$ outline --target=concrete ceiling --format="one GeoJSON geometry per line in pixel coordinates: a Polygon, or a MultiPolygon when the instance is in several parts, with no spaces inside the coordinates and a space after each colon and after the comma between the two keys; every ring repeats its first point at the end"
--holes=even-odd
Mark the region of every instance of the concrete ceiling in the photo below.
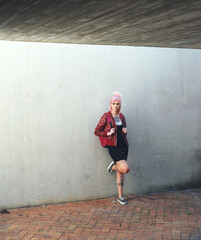
{"type": "Polygon", "coordinates": [[[201,1],[195,0],[114,0],[0,0],[0,40],[9,40],[39,42],[51,42],[62,43],[85,44],[116,45],[139,46],[169,47],[194,48],[201,48],[201,1]]]}

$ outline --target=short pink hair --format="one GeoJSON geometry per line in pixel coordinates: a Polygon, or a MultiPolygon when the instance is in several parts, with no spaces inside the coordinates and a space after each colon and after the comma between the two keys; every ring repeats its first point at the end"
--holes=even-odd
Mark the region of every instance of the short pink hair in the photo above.
{"type": "Polygon", "coordinates": [[[114,103],[112,102],[118,101],[120,105],[119,113],[121,109],[121,96],[123,95],[119,95],[121,94],[117,92],[113,92],[113,95],[110,101],[109,110],[111,113],[112,111],[112,107],[110,106],[114,103]]]}

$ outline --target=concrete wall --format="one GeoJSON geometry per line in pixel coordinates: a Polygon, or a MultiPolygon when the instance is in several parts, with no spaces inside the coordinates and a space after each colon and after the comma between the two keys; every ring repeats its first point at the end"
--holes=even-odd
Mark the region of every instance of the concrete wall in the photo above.
{"type": "Polygon", "coordinates": [[[132,169],[125,179],[125,194],[144,193],[177,188],[200,187],[201,173],[201,110],[200,106],[201,74],[201,50],[122,47],[29,43],[9,42],[1,41],[0,46],[0,172],[0,207],[15,207],[67,201],[98,198],[117,195],[115,174],[108,174],[105,169],[111,160],[107,151],[100,146],[98,138],[94,134],[94,129],[102,114],[108,109],[108,105],[112,91],[117,90],[123,94],[122,112],[126,115],[128,127],[128,139],[130,143],[130,148],[128,161],[132,169]]]}

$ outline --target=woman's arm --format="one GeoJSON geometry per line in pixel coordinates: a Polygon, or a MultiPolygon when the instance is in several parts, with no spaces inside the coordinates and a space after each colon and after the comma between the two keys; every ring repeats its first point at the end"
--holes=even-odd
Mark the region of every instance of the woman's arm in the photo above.
{"type": "Polygon", "coordinates": [[[103,115],[100,120],[95,129],[94,133],[96,136],[105,137],[107,136],[107,131],[103,131],[105,130],[106,121],[107,119],[105,115],[103,115]]]}

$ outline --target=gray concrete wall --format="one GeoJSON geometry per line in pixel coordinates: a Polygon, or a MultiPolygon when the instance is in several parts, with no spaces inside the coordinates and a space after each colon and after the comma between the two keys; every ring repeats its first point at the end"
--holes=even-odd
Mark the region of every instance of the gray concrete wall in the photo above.
{"type": "Polygon", "coordinates": [[[24,206],[87,199],[91,199],[117,195],[115,179],[115,174],[108,174],[105,169],[111,160],[106,149],[101,148],[98,138],[94,134],[94,129],[102,114],[108,109],[108,105],[112,91],[117,90],[123,94],[122,112],[126,115],[128,127],[128,139],[130,143],[130,148],[128,161],[132,169],[125,179],[125,194],[144,193],[177,188],[200,187],[201,173],[201,121],[200,98],[201,83],[200,78],[201,50],[123,47],[30,43],[8,42],[1,41],[0,46],[0,172],[0,208],[24,206]]]}

